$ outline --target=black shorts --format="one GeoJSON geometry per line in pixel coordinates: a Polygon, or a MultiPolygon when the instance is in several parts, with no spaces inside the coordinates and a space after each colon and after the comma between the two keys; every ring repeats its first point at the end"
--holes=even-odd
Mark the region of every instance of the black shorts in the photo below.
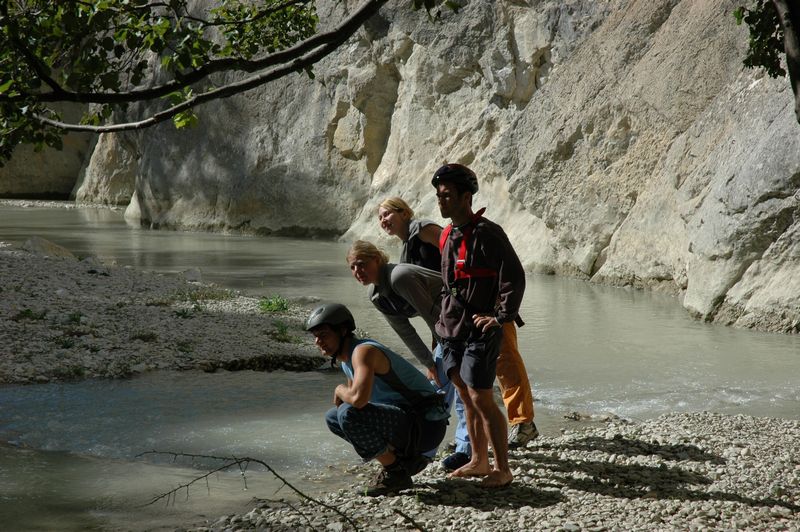
{"type": "Polygon", "coordinates": [[[492,389],[496,374],[496,364],[502,337],[502,327],[493,327],[484,334],[474,328],[467,339],[463,341],[443,339],[443,370],[450,377],[452,371],[458,370],[460,376],[467,386],[474,389],[492,389]]]}

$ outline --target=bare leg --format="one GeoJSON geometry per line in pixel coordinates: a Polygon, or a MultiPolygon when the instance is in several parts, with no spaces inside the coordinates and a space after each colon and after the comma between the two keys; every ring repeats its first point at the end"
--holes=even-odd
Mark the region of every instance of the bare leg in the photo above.
{"type": "Polygon", "coordinates": [[[472,451],[470,462],[449,474],[450,477],[462,477],[485,476],[491,472],[488,456],[488,442],[481,418],[474,403],[469,389],[457,372],[453,372],[451,380],[458,390],[464,404],[467,429],[469,435],[472,451]]]}
{"type": "MultiPolygon", "coordinates": [[[[494,400],[492,389],[477,389],[469,388],[469,393],[471,397],[471,401],[476,409],[482,424],[482,431],[488,438],[494,452],[494,467],[483,481],[483,485],[489,487],[500,487],[509,484],[513,478],[508,462],[508,431],[505,417],[498,407],[494,400]]],[[[485,436],[483,444],[488,455],[485,436]]],[[[473,442],[473,454],[476,446],[473,442]]]]}

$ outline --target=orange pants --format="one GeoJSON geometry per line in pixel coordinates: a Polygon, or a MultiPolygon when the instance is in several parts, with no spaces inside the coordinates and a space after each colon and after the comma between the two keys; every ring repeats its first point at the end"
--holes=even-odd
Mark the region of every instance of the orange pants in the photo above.
{"type": "Polygon", "coordinates": [[[500,387],[503,401],[506,407],[509,424],[512,425],[532,421],[534,417],[534,411],[532,391],[525,366],[519,351],[518,346],[516,326],[514,322],[503,323],[502,339],[496,366],[496,374],[500,387]]]}

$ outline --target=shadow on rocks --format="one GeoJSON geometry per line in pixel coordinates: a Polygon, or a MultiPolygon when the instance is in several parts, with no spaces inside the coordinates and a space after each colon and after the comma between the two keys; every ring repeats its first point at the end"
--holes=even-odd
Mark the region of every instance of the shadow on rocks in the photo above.
{"type": "MultiPolygon", "coordinates": [[[[589,492],[611,497],[631,499],[673,499],[689,501],[723,501],[736,502],[755,507],[781,506],[796,512],[800,509],[797,505],[775,498],[757,499],[730,492],[704,490],[696,487],[712,485],[713,481],[703,474],[686,470],[677,465],[660,464],[656,466],[636,464],[628,464],[580,459],[554,458],[552,454],[560,450],[575,449],[601,451],[619,455],[643,454],[640,449],[649,448],[660,456],[663,450],[651,444],[634,440],[615,439],[611,440],[591,437],[580,441],[578,445],[571,443],[564,445],[542,445],[537,449],[550,451],[549,455],[540,454],[531,449],[523,452],[516,452],[510,457],[511,461],[522,459],[535,462],[538,469],[545,468],[555,474],[548,475],[547,486],[560,489],[565,488],[589,492]],[[630,449],[625,448],[626,443],[630,445],[630,449]]],[[[698,449],[694,459],[719,463],[714,458],[724,462],[721,458],[698,449]]],[[[668,460],[675,460],[670,450],[668,460]]],[[[689,446],[666,446],[672,448],[689,446]]]]}
{"type": "MultiPolygon", "coordinates": [[[[612,439],[608,439],[596,436],[590,436],[577,441],[555,446],[551,445],[547,447],[562,449],[569,449],[581,451],[600,451],[612,454],[629,456],[648,455],[654,455],[670,461],[690,460],[703,462],[708,461],[715,464],[725,464],[725,459],[716,454],[710,453],[693,445],[679,444],[661,444],[626,438],[620,435],[615,435],[612,439]]],[[[541,448],[545,448],[544,444],[541,448]]]]}
{"type": "Polygon", "coordinates": [[[418,500],[428,505],[438,505],[458,507],[467,507],[482,511],[491,511],[498,508],[513,509],[518,509],[526,506],[536,508],[551,506],[561,502],[566,498],[557,491],[553,490],[541,490],[517,480],[507,487],[489,489],[481,486],[479,480],[457,479],[443,479],[441,480],[418,484],[415,490],[415,495],[418,500]]]}

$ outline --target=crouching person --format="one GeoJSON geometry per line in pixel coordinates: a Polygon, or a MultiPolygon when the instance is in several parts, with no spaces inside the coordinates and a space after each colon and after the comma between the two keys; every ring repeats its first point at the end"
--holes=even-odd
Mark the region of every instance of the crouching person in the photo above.
{"type": "Polygon", "coordinates": [[[361,458],[367,461],[375,459],[383,466],[379,474],[368,486],[365,493],[370,496],[388,495],[413,486],[412,476],[421,471],[430,461],[424,454],[432,455],[445,436],[448,414],[443,408],[441,395],[437,393],[426,377],[409,362],[375,340],[354,338],[355,322],[349,310],[341,304],[326,304],[316,308],[307,319],[306,330],[314,335],[316,345],[323,354],[339,361],[347,379],[347,383],[338,385],[334,392],[334,406],[326,413],[326,422],[333,433],[349,442],[361,458]]]}

